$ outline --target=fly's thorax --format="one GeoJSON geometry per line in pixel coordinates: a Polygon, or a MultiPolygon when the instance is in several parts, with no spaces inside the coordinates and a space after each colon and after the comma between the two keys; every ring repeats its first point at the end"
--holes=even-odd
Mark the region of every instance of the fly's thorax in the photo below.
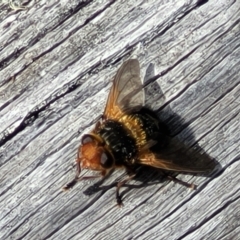
{"type": "Polygon", "coordinates": [[[99,128],[96,133],[97,134],[102,138],[106,145],[109,150],[113,156],[115,161],[115,165],[117,166],[121,166],[127,164],[132,164],[138,153],[138,148],[136,142],[136,140],[129,129],[122,122],[114,120],[105,120],[104,122],[99,128]]]}

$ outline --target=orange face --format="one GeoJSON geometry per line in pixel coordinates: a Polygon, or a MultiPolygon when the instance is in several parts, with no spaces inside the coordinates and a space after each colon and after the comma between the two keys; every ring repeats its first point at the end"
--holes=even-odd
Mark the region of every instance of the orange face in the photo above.
{"type": "Polygon", "coordinates": [[[114,167],[113,166],[113,157],[105,147],[105,144],[98,139],[93,136],[93,135],[88,134],[83,136],[82,140],[82,144],[79,149],[77,162],[80,164],[80,168],[84,169],[89,169],[93,170],[100,171],[114,167]]]}

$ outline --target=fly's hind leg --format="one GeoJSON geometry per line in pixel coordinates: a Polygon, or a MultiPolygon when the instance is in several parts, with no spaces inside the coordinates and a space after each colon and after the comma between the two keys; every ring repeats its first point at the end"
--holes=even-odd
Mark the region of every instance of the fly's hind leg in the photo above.
{"type": "Polygon", "coordinates": [[[181,180],[175,177],[170,175],[166,175],[167,178],[172,181],[180,184],[188,188],[195,190],[197,187],[197,185],[188,183],[181,180]]]}
{"type": "Polygon", "coordinates": [[[128,182],[133,179],[136,175],[136,174],[131,168],[127,167],[126,166],[126,170],[129,176],[127,177],[122,181],[117,183],[116,195],[116,199],[118,206],[122,206],[122,199],[119,192],[120,188],[126,184],[128,182]]]}

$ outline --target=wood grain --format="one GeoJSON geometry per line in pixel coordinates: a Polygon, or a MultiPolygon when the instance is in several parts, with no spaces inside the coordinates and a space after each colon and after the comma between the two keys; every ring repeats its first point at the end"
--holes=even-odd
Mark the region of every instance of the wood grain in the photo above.
{"type": "MultiPolygon", "coordinates": [[[[116,1],[112,0],[92,1],[49,1],[21,2],[27,9],[14,11],[5,1],[0,3],[0,173],[0,239],[173,239],[240,239],[240,196],[239,192],[240,148],[240,2],[232,0],[224,1],[137,1],[116,1]],[[103,111],[113,76],[122,63],[129,58],[138,58],[141,65],[141,74],[143,79],[150,63],[154,70],[146,78],[146,105],[152,108],[169,127],[173,136],[190,146],[197,144],[221,165],[212,176],[208,177],[183,174],[178,174],[178,178],[198,185],[196,192],[164,179],[160,173],[146,169],[123,190],[124,208],[116,208],[115,189],[111,184],[123,177],[123,171],[115,171],[99,188],[97,179],[78,183],[71,191],[65,193],[60,190],[75,175],[74,162],[82,134],[90,130],[103,111]]],[[[83,173],[89,175],[89,171],[83,173]]]]}

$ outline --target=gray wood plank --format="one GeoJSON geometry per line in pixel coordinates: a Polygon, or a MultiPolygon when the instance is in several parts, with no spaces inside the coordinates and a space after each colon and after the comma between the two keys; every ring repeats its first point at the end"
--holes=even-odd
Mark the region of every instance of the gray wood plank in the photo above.
{"type": "MultiPolygon", "coordinates": [[[[240,1],[209,1],[204,4],[194,1],[104,1],[37,1],[29,2],[26,10],[13,11],[6,3],[0,2],[0,169],[0,220],[0,239],[6,239],[239,239],[240,233],[239,193],[240,125],[240,26],[240,1]],[[178,174],[178,178],[198,185],[198,190],[192,191],[172,182],[165,180],[159,172],[147,169],[124,189],[124,207],[116,208],[115,189],[109,187],[97,188],[97,180],[87,180],[76,185],[71,191],[65,193],[60,190],[75,175],[74,163],[81,136],[90,130],[103,111],[113,76],[122,63],[129,58],[138,58],[141,66],[142,79],[150,63],[154,64],[155,76],[149,79],[149,84],[146,88],[146,105],[155,110],[161,120],[168,124],[172,136],[191,146],[196,143],[222,165],[213,176],[208,177],[185,174],[178,174]]],[[[104,182],[103,186],[110,185],[124,176],[124,171],[118,169],[104,182]]],[[[83,173],[89,176],[90,170],[83,173]]]]}

